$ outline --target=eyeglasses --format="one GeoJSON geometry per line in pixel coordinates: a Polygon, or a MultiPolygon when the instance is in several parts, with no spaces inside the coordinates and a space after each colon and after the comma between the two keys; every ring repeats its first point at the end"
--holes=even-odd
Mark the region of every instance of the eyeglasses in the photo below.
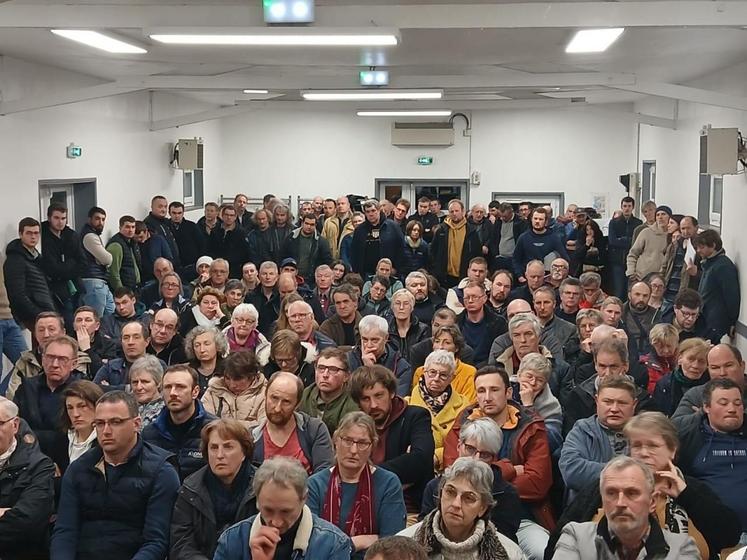
{"type": "Polygon", "coordinates": [[[539,376],[525,371],[518,373],[518,377],[532,383],[544,383],[545,379],[543,376],[539,376]]]}
{"type": "Polygon", "coordinates": [[[102,420],[96,419],[93,423],[94,427],[98,430],[104,429],[107,425],[114,429],[114,428],[118,428],[125,424],[129,420],[133,419],[135,417],[127,417],[125,418],[113,418],[109,420],[102,420]]]}
{"type": "Polygon", "coordinates": [[[274,360],[278,365],[282,365],[291,364],[297,361],[297,357],[283,358],[275,357],[274,360]]]}
{"type": "Polygon", "coordinates": [[[466,505],[474,505],[479,502],[480,498],[476,493],[468,491],[460,494],[454,486],[448,484],[443,487],[442,493],[443,497],[449,500],[454,500],[458,497],[460,497],[462,502],[466,505]]]}
{"type": "Polygon", "coordinates": [[[17,418],[17,416],[14,416],[5,420],[0,420],[0,426],[3,426],[8,423],[17,418]]]}
{"type": "Polygon", "coordinates": [[[181,287],[179,284],[175,283],[168,282],[162,284],[162,287],[170,289],[180,288],[181,287]]]}
{"type": "Polygon", "coordinates": [[[679,311],[685,318],[692,319],[697,318],[699,314],[699,311],[692,312],[688,312],[681,309],[679,309],[679,311]]]}
{"type": "Polygon", "coordinates": [[[346,371],[346,369],[334,366],[322,365],[317,365],[315,370],[322,374],[327,372],[333,375],[337,375],[340,371],[346,371]]]}
{"type": "Polygon", "coordinates": [[[288,315],[289,320],[298,320],[306,318],[312,315],[311,313],[297,313],[292,315],[288,315]]]}
{"type": "Polygon", "coordinates": [[[437,378],[444,381],[449,379],[452,374],[448,372],[441,372],[437,370],[433,369],[427,369],[423,371],[425,375],[432,378],[437,378]]]}
{"type": "Polygon", "coordinates": [[[157,330],[163,330],[169,332],[177,330],[175,325],[167,324],[160,322],[154,322],[151,326],[157,330]]]}
{"type": "Polygon", "coordinates": [[[234,317],[233,320],[236,324],[241,325],[248,325],[255,324],[257,321],[253,318],[244,318],[246,319],[238,318],[234,317]]]}
{"type": "Polygon", "coordinates": [[[355,445],[359,451],[366,451],[371,447],[372,443],[371,441],[357,440],[344,436],[340,436],[339,439],[340,443],[345,447],[350,449],[355,445]]]}
{"type": "Polygon", "coordinates": [[[484,297],[485,297],[485,294],[480,294],[478,295],[465,295],[463,299],[465,300],[463,301],[478,301],[484,297]]]}
{"type": "Polygon", "coordinates": [[[484,461],[491,461],[495,459],[495,455],[491,452],[478,450],[476,447],[466,444],[462,444],[463,449],[467,456],[474,458],[476,455],[480,459],[484,461]]]}
{"type": "Polygon", "coordinates": [[[64,367],[70,364],[74,359],[69,357],[53,355],[45,353],[42,357],[42,360],[50,364],[54,364],[56,361],[60,365],[64,367]]]}

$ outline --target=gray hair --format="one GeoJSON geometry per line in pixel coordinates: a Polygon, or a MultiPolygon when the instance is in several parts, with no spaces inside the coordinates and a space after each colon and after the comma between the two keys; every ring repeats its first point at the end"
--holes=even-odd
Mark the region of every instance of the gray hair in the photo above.
{"type": "Polygon", "coordinates": [[[395,300],[403,297],[409,301],[410,301],[411,305],[415,306],[415,298],[411,292],[405,288],[402,288],[393,293],[390,300],[393,304],[395,300]]]}
{"type": "Polygon", "coordinates": [[[258,497],[264,485],[269,482],[294,490],[297,494],[300,500],[305,500],[307,493],[307,485],[308,475],[306,471],[297,460],[281,456],[276,456],[263,462],[254,474],[253,485],[254,494],[258,497]]]}
{"type": "Polygon", "coordinates": [[[419,271],[413,271],[408,274],[405,280],[405,287],[411,281],[409,280],[419,279],[425,282],[426,282],[426,286],[428,284],[428,280],[426,275],[423,273],[419,271]]]}
{"type": "Polygon", "coordinates": [[[226,337],[216,326],[204,326],[198,325],[189,331],[185,338],[184,344],[186,356],[190,360],[195,360],[195,355],[193,345],[197,336],[208,333],[212,335],[216,346],[218,356],[220,357],[225,356],[228,352],[228,342],[226,337]]]}
{"type": "Polygon", "coordinates": [[[552,366],[549,360],[540,353],[533,352],[524,356],[521,360],[517,373],[520,374],[525,371],[529,371],[541,374],[545,380],[549,380],[552,370],[552,366]]]}
{"type": "Polygon", "coordinates": [[[262,262],[259,268],[260,272],[267,269],[273,269],[278,272],[278,264],[273,261],[265,261],[263,262],[262,262]]]}
{"type": "Polygon", "coordinates": [[[358,327],[360,335],[376,332],[380,333],[386,337],[388,334],[388,324],[385,318],[375,315],[367,315],[362,318],[359,323],[358,327]]]}
{"type": "Polygon", "coordinates": [[[16,417],[19,415],[19,409],[17,405],[13,401],[8,399],[4,397],[0,397],[0,408],[8,415],[8,419],[16,417]]]}
{"type": "Polygon", "coordinates": [[[542,330],[541,324],[538,318],[532,313],[519,313],[514,315],[509,322],[508,328],[510,337],[513,338],[514,330],[525,324],[530,324],[536,336],[539,337],[542,330]]]}
{"type": "Polygon", "coordinates": [[[163,368],[159,359],[155,355],[147,354],[135,360],[131,366],[129,372],[129,376],[136,372],[143,372],[148,374],[152,377],[156,384],[160,387],[161,385],[163,374],[163,368]]]}
{"type": "Polygon", "coordinates": [[[581,274],[579,278],[579,281],[582,287],[592,287],[599,288],[601,285],[601,276],[597,273],[592,271],[588,271],[581,274]]]}
{"type": "Polygon", "coordinates": [[[446,470],[441,478],[439,485],[439,495],[446,484],[459,478],[466,479],[480,496],[483,504],[491,508],[495,504],[492,493],[494,477],[491,467],[485,463],[475,459],[467,457],[460,457],[446,470]]]}
{"type": "Polygon", "coordinates": [[[501,427],[492,419],[485,417],[480,417],[466,423],[461,428],[459,434],[459,442],[464,444],[470,439],[476,440],[480,446],[493,453],[494,457],[498,457],[503,441],[503,433],[501,427]]]}
{"type": "Polygon", "coordinates": [[[214,269],[215,265],[219,265],[222,264],[226,266],[226,268],[230,270],[230,266],[229,262],[225,259],[221,258],[217,258],[212,261],[210,268],[211,272],[214,269]]]}
{"type": "Polygon", "coordinates": [[[601,471],[600,480],[600,492],[604,495],[603,489],[607,472],[612,471],[620,471],[631,467],[635,467],[640,469],[644,476],[649,494],[653,494],[655,486],[654,474],[648,466],[639,460],[625,455],[621,455],[616,457],[609,461],[601,471]]]}
{"type": "Polygon", "coordinates": [[[450,375],[454,375],[456,368],[456,361],[453,353],[442,349],[438,349],[433,351],[425,358],[424,367],[426,368],[432,364],[446,366],[449,370],[450,375]]]}
{"type": "Polygon", "coordinates": [[[249,316],[256,321],[258,320],[259,314],[256,308],[253,304],[241,303],[234,309],[231,315],[232,319],[238,316],[249,316]]]}

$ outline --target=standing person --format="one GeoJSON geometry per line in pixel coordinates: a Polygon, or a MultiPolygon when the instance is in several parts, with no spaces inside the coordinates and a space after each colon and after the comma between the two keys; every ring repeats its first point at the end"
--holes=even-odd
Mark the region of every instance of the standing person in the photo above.
{"type": "Polygon", "coordinates": [[[246,232],[237,224],[235,208],[231,205],[223,207],[221,211],[221,224],[211,232],[207,250],[214,259],[221,258],[226,260],[229,264],[229,270],[232,278],[240,279],[243,264],[250,260],[249,248],[246,239],[246,232]]]}
{"type": "Polygon", "coordinates": [[[108,270],[108,276],[109,286],[112,292],[124,287],[136,292],[139,288],[141,283],[141,268],[142,264],[140,250],[135,237],[135,219],[131,216],[124,215],[119,220],[119,232],[113,236],[107,244],[105,249],[112,255],[112,261],[108,270]]]}
{"type": "Polygon", "coordinates": [[[422,227],[422,237],[429,245],[433,238],[434,228],[440,223],[437,216],[430,212],[430,199],[426,196],[421,196],[417,202],[417,211],[408,217],[408,223],[411,221],[416,221],[420,223],[422,227]]]}
{"type": "Polygon", "coordinates": [[[621,215],[617,218],[613,218],[610,222],[608,230],[608,255],[610,286],[611,295],[624,299],[626,292],[626,265],[627,255],[632,245],[633,233],[636,228],[643,223],[640,219],[634,216],[635,201],[632,197],[626,196],[621,201],[621,215]]]}
{"type": "Polygon", "coordinates": [[[42,259],[42,266],[48,278],[48,282],[58,311],[64,316],[67,330],[72,332],[73,312],[77,306],[78,296],[83,290],[83,286],[79,276],[83,271],[83,256],[81,251],[80,240],[76,232],[67,226],[68,209],[60,203],[52,203],[47,210],[47,220],[41,223],[42,259]]]}
{"type": "Polygon", "coordinates": [[[316,221],[307,216],[303,218],[302,227],[294,230],[284,243],[281,253],[281,259],[291,258],[295,260],[298,266],[298,274],[310,284],[314,284],[314,272],[319,265],[332,265],[332,256],[329,243],[326,238],[319,235],[316,231],[316,221]]]}
{"type": "Polygon", "coordinates": [[[253,226],[253,213],[247,209],[248,201],[247,195],[243,193],[237,193],[234,198],[233,205],[236,211],[238,224],[247,232],[251,230],[253,226]]]}
{"type": "Polygon", "coordinates": [[[661,270],[662,279],[665,286],[662,299],[667,303],[665,311],[672,307],[678,295],[688,288],[697,288],[697,278],[699,271],[696,261],[697,256],[692,241],[697,234],[698,224],[697,219],[691,216],[683,216],[679,223],[680,239],[673,238],[666,250],[661,270]]]}
{"type": "Polygon", "coordinates": [[[113,297],[108,285],[108,268],[112,263],[112,254],[106,250],[101,238],[106,218],[106,213],[102,208],[94,206],[88,211],[88,220],[81,230],[81,241],[84,258],[84,270],[81,276],[84,289],[81,303],[94,308],[99,317],[103,317],[105,313],[110,314],[114,312],[114,304],[113,297]]]}
{"type": "Polygon", "coordinates": [[[528,228],[528,222],[516,214],[515,215],[513,206],[509,203],[504,202],[499,205],[498,212],[500,220],[494,224],[494,235],[492,241],[491,253],[494,259],[493,263],[493,268],[497,270],[513,270],[513,255],[518,239],[528,228]]]}
{"type": "Polygon", "coordinates": [[[264,261],[275,261],[279,256],[278,248],[273,243],[273,232],[271,226],[270,214],[266,209],[262,208],[255,212],[252,219],[254,227],[249,232],[246,239],[249,249],[249,253],[251,257],[251,263],[257,266],[261,265],[264,261]]]}
{"type": "Polygon", "coordinates": [[[371,199],[363,202],[362,207],[366,220],[354,230],[352,241],[351,252],[351,269],[362,276],[367,277],[374,274],[379,260],[384,257],[394,258],[393,263],[395,269],[399,268],[399,258],[404,241],[402,230],[384,216],[379,210],[377,200],[371,199]]]}
{"type": "Polygon", "coordinates": [[[642,280],[647,274],[660,271],[664,258],[664,254],[667,248],[667,229],[672,212],[670,207],[662,205],[656,208],[655,216],[656,222],[652,226],[643,228],[636,238],[628,253],[626,264],[626,275],[629,281],[642,280]]]}
{"type": "Polygon", "coordinates": [[[520,283],[524,281],[524,274],[527,264],[534,259],[544,262],[546,256],[553,253],[569,262],[571,261],[560,238],[552,232],[547,229],[547,214],[543,208],[535,208],[531,214],[531,228],[521,234],[517,240],[513,255],[513,269],[520,283]]]}
{"type": "Polygon", "coordinates": [[[5,285],[3,267],[0,267],[0,375],[0,393],[3,393],[10,380],[10,375],[13,370],[9,373],[3,372],[1,355],[5,355],[12,364],[16,364],[20,358],[22,354],[28,350],[28,346],[19,325],[13,317],[5,285]]]}
{"type": "Polygon", "coordinates": [[[702,275],[698,290],[703,300],[703,313],[708,333],[707,337],[714,344],[719,344],[724,335],[732,336],[738,318],[741,305],[741,294],[739,285],[737,269],[732,261],[725,253],[720,235],[713,230],[705,230],[696,236],[694,242],[697,252],[701,259],[702,275]]]}
{"type": "Polygon", "coordinates": [[[163,259],[172,264],[174,258],[167,241],[164,237],[153,234],[144,222],[136,221],[135,226],[135,234],[134,239],[140,252],[140,264],[141,280],[143,284],[156,280],[154,269],[155,263],[159,260],[163,259]]]}
{"type": "Polygon", "coordinates": [[[286,240],[291,234],[294,228],[293,223],[293,218],[288,207],[284,204],[278,203],[272,211],[272,239],[273,261],[279,263],[281,259],[280,255],[286,240]]]}
{"type": "Polygon", "coordinates": [[[424,226],[422,222],[414,220],[410,220],[405,227],[405,235],[404,240],[403,253],[400,264],[399,274],[401,278],[406,278],[411,272],[427,267],[430,261],[430,244],[423,238],[424,226]]]}
{"type": "Polygon", "coordinates": [[[623,306],[621,319],[625,330],[630,338],[634,340],[639,355],[647,354],[650,351],[649,336],[654,321],[656,310],[648,304],[651,293],[650,287],[644,282],[635,282],[630,287],[628,294],[628,302],[623,306]]]}
{"type": "Polygon", "coordinates": [[[71,465],[63,478],[59,507],[50,549],[52,560],[129,560],[135,558],[161,559],[166,557],[168,550],[170,521],[179,486],[177,474],[169,462],[170,454],[146,442],[139,434],[141,424],[137,404],[132,396],[121,391],[112,391],[100,398],[96,405],[94,422],[100,446],[85,454],[71,465]]]}
{"type": "Polygon", "coordinates": [[[150,230],[156,234],[164,237],[168,243],[170,249],[173,256],[173,262],[175,269],[180,269],[181,263],[179,249],[168,216],[168,208],[167,199],[161,195],[155,195],[151,201],[151,210],[147,217],[143,220],[150,230]]]}
{"type": "Polygon", "coordinates": [[[466,277],[468,264],[474,257],[483,256],[482,243],[477,231],[466,221],[464,205],[461,200],[453,199],[448,204],[449,215],[435,233],[430,249],[432,265],[432,271],[443,288],[450,288],[456,285],[462,278],[466,277]]]}
{"type": "Polygon", "coordinates": [[[206,245],[208,243],[211,233],[219,225],[221,221],[219,216],[220,208],[218,204],[214,202],[207,202],[204,207],[204,215],[198,220],[197,225],[202,235],[204,236],[206,245]]]}
{"type": "Polygon", "coordinates": [[[195,266],[198,259],[205,254],[206,246],[206,241],[205,237],[201,232],[199,226],[194,222],[185,218],[185,208],[182,202],[176,201],[172,201],[168,207],[170,219],[170,227],[174,237],[179,253],[181,267],[180,275],[184,276],[185,281],[191,281],[195,276],[195,266]]]}
{"type": "Polygon", "coordinates": [[[404,233],[405,227],[407,223],[407,214],[410,209],[410,204],[409,200],[403,198],[399,198],[396,202],[393,209],[391,218],[394,222],[404,233]]]}
{"type": "Polygon", "coordinates": [[[350,202],[347,196],[340,196],[336,202],[336,214],[326,219],[323,226],[321,235],[328,241],[333,259],[340,259],[340,249],[343,239],[347,236],[353,234],[355,227],[352,221],[353,215],[351,211],[350,202]]]}
{"type": "Polygon", "coordinates": [[[20,221],[18,227],[19,238],[12,241],[6,246],[6,260],[3,267],[6,288],[11,311],[19,323],[29,330],[33,331],[34,322],[38,314],[45,311],[55,311],[55,306],[52,298],[52,294],[43,268],[42,259],[37,247],[40,237],[40,224],[36,219],[27,217],[20,221]]]}

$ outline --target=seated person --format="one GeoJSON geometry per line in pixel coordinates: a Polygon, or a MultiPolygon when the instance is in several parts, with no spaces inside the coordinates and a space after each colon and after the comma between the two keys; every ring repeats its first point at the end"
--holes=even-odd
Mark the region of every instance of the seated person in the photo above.
{"type": "Polygon", "coordinates": [[[121,331],[121,346],[123,358],[117,358],[109,361],[98,370],[93,380],[97,384],[110,387],[110,389],[119,389],[124,390],[128,383],[130,367],[135,360],[146,355],[146,349],[150,341],[148,327],[137,321],[132,321],[123,327],[121,331]]]}
{"type": "Polygon", "coordinates": [[[679,344],[677,351],[677,358],[678,364],[675,370],[663,377],[657,382],[653,396],[654,403],[657,409],[669,416],[675,412],[684,394],[694,387],[705,385],[710,379],[707,369],[707,356],[711,347],[710,342],[700,338],[689,338],[679,344]]]}
{"type": "Polygon", "coordinates": [[[129,380],[132,393],[138,405],[138,412],[141,419],[141,425],[143,429],[151,424],[158,416],[165,405],[161,389],[164,370],[162,363],[155,356],[147,355],[135,360],[130,369],[129,380]]]}
{"type": "MultiPolygon", "coordinates": [[[[464,424],[461,429],[459,435],[458,453],[459,457],[477,458],[489,465],[493,473],[492,495],[494,504],[490,511],[490,519],[498,531],[517,543],[517,534],[520,524],[522,507],[515,487],[503,480],[500,468],[496,464],[503,441],[503,433],[500,427],[492,420],[488,418],[478,418],[464,424]]],[[[440,476],[430,481],[427,485],[424,493],[421,510],[418,519],[422,520],[429,513],[437,508],[439,488],[441,480],[440,476]]]]}
{"type": "Polygon", "coordinates": [[[580,309],[592,308],[599,309],[603,301],[607,298],[607,294],[604,293],[601,288],[601,277],[597,272],[589,271],[581,274],[579,280],[582,290],[582,297],[579,303],[580,309]]]}
{"type": "Polygon", "coordinates": [[[396,394],[400,396],[408,395],[411,391],[412,377],[412,369],[409,363],[400,353],[394,344],[389,342],[389,331],[386,319],[374,315],[361,318],[358,326],[361,342],[348,353],[348,360],[350,368],[353,372],[361,366],[381,365],[393,372],[397,381],[396,394]]]}
{"type": "Polygon", "coordinates": [[[199,399],[198,373],[186,364],[167,367],[163,375],[162,390],[165,406],[154,421],[142,431],[143,440],[159,447],[175,455],[175,463],[181,481],[205,465],[205,458],[202,453],[200,434],[203,427],[216,418],[205,410],[199,399]]]}
{"type": "Polygon", "coordinates": [[[211,379],[222,376],[223,368],[223,358],[228,352],[228,343],[224,334],[214,326],[207,326],[197,325],[186,335],[184,344],[189,366],[198,372],[198,382],[200,389],[200,399],[204,394],[211,379]]]}
{"type": "Polygon", "coordinates": [[[170,453],[146,442],[139,434],[140,424],[137,404],[132,396],[122,391],[111,391],[101,397],[96,406],[94,423],[100,444],[72,463],[63,478],[60,502],[50,549],[52,560],[127,560],[135,558],[166,558],[169,544],[169,525],[179,486],[178,476],[170,462],[170,453]]]}
{"type": "Polygon", "coordinates": [[[180,316],[180,336],[185,337],[195,326],[214,326],[220,330],[228,326],[229,322],[229,318],[225,315],[221,309],[221,305],[225,302],[225,297],[223,293],[212,287],[206,287],[197,295],[195,303],[190,305],[180,316]]]}
{"type": "Polygon", "coordinates": [[[535,291],[533,307],[536,315],[542,325],[543,332],[550,332],[564,349],[572,338],[576,336],[576,329],[575,325],[555,315],[556,301],[555,293],[551,287],[547,286],[542,286],[535,291]]]}
{"type": "Polygon", "coordinates": [[[352,558],[362,558],[364,551],[379,538],[394,535],[405,528],[406,513],[401,484],[396,475],[371,463],[370,459],[378,437],[373,418],[360,411],[350,413],[343,418],[334,436],[335,465],[309,477],[307,504],[312,513],[335,525],[351,538],[356,552],[352,558]]]}
{"type": "MultiPolygon", "coordinates": [[[[491,347],[488,359],[488,365],[496,365],[498,357],[505,352],[508,348],[512,346],[512,339],[509,332],[505,332],[494,340],[491,347]]],[[[540,326],[539,344],[546,348],[554,359],[559,360],[563,360],[563,348],[551,332],[542,330],[540,326]]],[[[508,322],[517,315],[522,314],[534,315],[532,309],[529,303],[524,300],[518,299],[511,301],[507,306],[506,311],[506,315],[508,322]]]]}
{"type": "Polygon", "coordinates": [[[314,382],[314,369],[313,362],[316,352],[307,345],[301,342],[297,334],[287,329],[279,329],[272,337],[270,346],[258,356],[260,363],[265,358],[264,374],[268,379],[275,373],[279,371],[285,371],[295,374],[302,382],[306,388],[314,382]],[[269,353],[269,360],[264,356],[269,353]]]}
{"type": "Polygon", "coordinates": [[[478,460],[468,457],[460,457],[446,471],[441,480],[438,507],[429,513],[423,520],[401,532],[400,535],[410,537],[426,549],[430,558],[456,559],[464,557],[471,558],[503,558],[511,560],[523,560],[525,557],[520,547],[506,536],[499,533],[487,517],[493,502],[492,494],[493,476],[490,466],[478,460]]]}
{"type": "Polygon", "coordinates": [[[163,275],[158,286],[159,288],[160,299],[158,299],[149,307],[149,312],[153,314],[162,309],[167,308],[173,310],[179,317],[189,307],[190,303],[189,298],[184,296],[185,292],[180,276],[176,273],[172,271],[163,275]]]}
{"type": "Polygon", "coordinates": [[[209,463],[187,478],[179,491],[171,520],[170,543],[170,558],[212,558],[220,535],[225,529],[257,513],[256,498],[252,487],[256,470],[251,463],[253,444],[249,430],[237,420],[219,419],[207,424],[201,434],[202,453],[209,463]]]}
{"type": "Polygon", "coordinates": [[[262,372],[255,354],[248,351],[232,353],[223,361],[222,375],[211,378],[207,388],[201,400],[207,412],[220,418],[236,420],[242,424],[246,429],[251,430],[265,419],[265,389],[267,381],[262,372]]]}
{"type": "MultiPolygon", "coordinates": [[[[418,368],[423,366],[426,357],[434,350],[433,341],[433,334],[429,337],[411,347],[412,368],[418,368]]],[[[430,320],[431,330],[432,334],[441,326],[452,326],[456,325],[457,316],[452,310],[446,307],[440,307],[432,316],[430,320]]],[[[460,361],[465,364],[468,364],[474,367],[474,351],[465,341],[460,352],[460,361]]],[[[462,339],[461,331],[457,328],[462,339]]]]}
{"type": "Polygon", "coordinates": [[[653,395],[655,387],[659,380],[673,371],[677,364],[677,350],[679,342],[678,334],[676,330],[672,325],[664,324],[656,324],[652,328],[649,334],[649,342],[651,346],[651,351],[640,358],[640,362],[646,367],[648,375],[648,383],[647,390],[650,395],[653,395]]]}
{"type": "Polygon", "coordinates": [[[413,313],[416,298],[406,289],[402,288],[392,295],[390,313],[388,318],[389,326],[389,338],[398,349],[403,358],[409,362],[410,351],[413,346],[430,336],[429,324],[420,321],[413,313]]]}
{"type": "Polygon", "coordinates": [[[322,421],[297,410],[304,390],[303,384],[297,376],[289,372],[279,371],[271,376],[265,390],[265,420],[252,431],[254,442],[253,460],[257,464],[277,456],[289,457],[299,461],[309,475],[329,468],[333,463],[333,451],[329,432],[322,421]]]}
{"type": "Polygon", "coordinates": [[[491,306],[487,304],[487,293],[484,288],[484,282],[469,281],[463,289],[464,310],[457,319],[457,324],[462,332],[466,341],[474,350],[473,365],[478,367],[487,362],[493,341],[498,337],[507,332],[507,322],[505,318],[494,311],[491,306]]]}
{"type": "Polygon", "coordinates": [[[330,434],[334,434],[342,419],[347,413],[360,410],[351,396],[349,387],[350,373],[347,361],[347,354],[342,348],[328,348],[323,350],[317,358],[315,365],[315,382],[304,390],[298,409],[312,417],[321,419],[327,427],[330,434]]]}
{"type": "Polygon", "coordinates": [[[150,339],[145,352],[156,357],[167,365],[173,365],[181,363],[186,363],[187,359],[184,347],[184,340],[178,333],[178,327],[179,321],[177,313],[171,309],[161,309],[156,312],[153,317],[150,324],[150,339]]]}
{"type": "Polygon", "coordinates": [[[484,257],[474,257],[469,261],[467,269],[467,277],[461,279],[457,285],[447,290],[445,305],[457,314],[461,314],[464,310],[464,289],[470,282],[474,282],[484,285],[486,293],[489,295],[491,291],[492,283],[487,277],[488,265],[484,257]]]}
{"type": "Polygon", "coordinates": [[[22,436],[19,432],[20,419],[18,407],[10,400],[0,397],[0,455],[3,459],[0,469],[0,507],[3,513],[0,517],[0,554],[4,560],[33,560],[47,558],[49,545],[48,541],[49,521],[54,509],[54,485],[55,467],[52,461],[41,452],[32,434],[22,436]]]}
{"type": "Polygon", "coordinates": [[[445,439],[451,428],[453,423],[464,408],[471,403],[451,386],[454,376],[456,364],[453,354],[446,350],[434,350],[426,359],[424,371],[417,384],[413,389],[411,396],[404,398],[408,404],[425,408],[431,416],[431,425],[435,446],[434,466],[437,472],[441,472],[443,468],[443,448],[445,439]]]}
{"type": "Polygon", "coordinates": [[[392,286],[389,278],[384,276],[374,275],[370,282],[371,286],[369,292],[362,296],[364,301],[374,310],[375,314],[382,316],[390,310],[390,299],[386,296],[392,286]]]}
{"type": "Polygon", "coordinates": [[[581,491],[589,481],[598,477],[605,464],[615,456],[627,454],[627,442],[622,431],[626,424],[632,417],[635,411],[635,403],[636,387],[626,376],[608,376],[600,380],[596,397],[596,414],[592,417],[579,419],[568,433],[560,455],[559,468],[568,491],[568,502],[572,502],[577,492],[581,491]]]}
{"type": "MultiPolygon", "coordinates": [[[[679,447],[679,439],[673,423],[660,412],[643,412],[628,421],[624,429],[630,456],[647,465],[654,473],[656,500],[655,516],[661,527],[667,527],[674,532],[686,532],[693,537],[701,554],[701,560],[716,559],[720,550],[733,546],[738,541],[741,532],[739,519],[731,509],[725,506],[708,485],[690,476],[684,475],[673,463],[679,447]]],[[[597,519],[602,502],[598,476],[588,482],[574,500],[564,510],[550,538],[545,558],[550,559],[558,538],[564,526],[571,522],[584,522],[597,519]]]]}
{"type": "Polygon", "coordinates": [[[688,560],[700,560],[701,556],[693,539],[687,535],[675,533],[663,529],[649,515],[656,501],[654,476],[648,466],[635,459],[623,456],[611,460],[602,471],[599,484],[604,515],[599,521],[571,522],[565,526],[554,549],[553,559],[596,560],[600,558],[666,558],[688,560]]]}
{"type": "MultiPolygon", "coordinates": [[[[474,381],[475,367],[463,362],[460,357],[465,346],[465,341],[458,327],[452,324],[436,327],[431,338],[431,350],[446,350],[454,355],[456,367],[453,379],[451,383],[452,388],[464,397],[469,404],[475,400],[474,381]]],[[[424,372],[424,366],[419,366],[413,374],[413,389],[417,386],[424,372]]]]}
{"type": "Polygon", "coordinates": [[[240,558],[247,560],[293,560],[299,558],[299,550],[303,551],[303,560],[350,560],[354,548],[350,538],[334,525],[313,514],[305,504],[307,499],[307,473],[297,461],[284,457],[276,457],[263,462],[254,475],[253,487],[259,513],[230,527],[220,536],[213,560],[235,560],[240,558]]]}
{"type": "Polygon", "coordinates": [[[113,314],[104,315],[101,320],[101,330],[103,334],[107,336],[116,343],[121,353],[121,332],[123,327],[127,324],[134,321],[140,322],[147,328],[151,319],[151,314],[147,312],[145,306],[138,302],[135,294],[130,288],[124,287],[120,287],[115,290],[113,294],[115,306],[115,310],[113,314]]]}
{"type": "Polygon", "coordinates": [[[259,319],[259,315],[256,308],[251,303],[240,303],[233,311],[231,315],[231,325],[224,332],[228,342],[229,352],[250,351],[258,354],[269,346],[269,342],[263,334],[259,332],[257,328],[259,319]]]}
{"type": "MultiPolygon", "coordinates": [[[[319,328],[319,332],[325,335],[338,346],[354,346],[359,343],[358,325],[363,316],[357,311],[358,303],[357,290],[348,284],[343,284],[335,289],[332,295],[332,299],[334,306],[334,313],[325,320],[319,328]]],[[[389,300],[385,298],[387,305],[389,300]]]]}
{"type": "Polygon", "coordinates": [[[79,352],[85,353],[90,360],[89,370],[95,374],[105,362],[117,358],[119,345],[100,331],[100,319],[95,309],[89,306],[82,306],[75,310],[73,318],[73,327],[75,331],[75,337],[79,346],[79,352]]]}
{"type": "MultiPolygon", "coordinates": [[[[675,299],[671,318],[671,323],[678,332],[679,340],[682,341],[688,338],[697,337],[704,338],[708,333],[706,322],[701,313],[703,306],[703,302],[699,293],[695,290],[686,287],[675,299]]],[[[670,319],[669,315],[665,314],[662,319],[670,319]]]]}
{"type": "Polygon", "coordinates": [[[603,323],[603,317],[600,311],[593,309],[587,309],[583,310],[579,310],[576,316],[576,336],[570,338],[563,349],[564,360],[573,368],[592,362],[591,349],[591,335],[594,329],[603,323]]]}
{"type": "Polygon", "coordinates": [[[396,393],[397,383],[392,372],[379,364],[357,368],[353,373],[350,387],[351,395],[362,411],[372,417],[376,425],[379,438],[372,452],[372,462],[377,465],[396,474],[403,486],[406,504],[409,512],[413,513],[418,512],[425,484],[433,477],[433,460],[435,449],[429,414],[424,408],[409,405],[396,393]]]}
{"type": "Polygon", "coordinates": [[[377,540],[367,551],[364,560],[427,560],[428,557],[424,548],[413,541],[411,538],[399,536],[393,536],[377,540]]]}
{"type": "Polygon", "coordinates": [[[69,462],[63,465],[58,465],[63,473],[68,465],[80,457],[87,451],[97,445],[97,435],[93,425],[96,401],[103,395],[103,390],[93,382],[86,380],[79,380],[71,383],[63,392],[65,414],[61,418],[61,426],[67,434],[69,443],[68,448],[69,462]]]}
{"type": "Polygon", "coordinates": [[[288,322],[288,328],[297,334],[301,341],[305,343],[317,352],[337,344],[332,339],[319,330],[319,326],[315,321],[312,306],[302,299],[288,303],[286,310],[288,322]]]}

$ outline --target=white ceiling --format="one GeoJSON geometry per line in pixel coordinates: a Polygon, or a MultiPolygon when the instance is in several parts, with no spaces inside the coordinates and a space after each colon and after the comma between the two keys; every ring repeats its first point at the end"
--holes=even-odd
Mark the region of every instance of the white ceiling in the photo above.
{"type": "MultiPolygon", "coordinates": [[[[158,44],[148,39],[148,31],[158,27],[180,28],[244,26],[262,26],[259,0],[0,0],[0,54],[85,74],[130,91],[137,89],[172,90],[222,107],[253,98],[241,93],[242,88],[269,89],[272,94],[255,97],[276,104],[298,101],[300,89],[357,88],[358,71],[373,65],[389,70],[392,87],[444,88],[446,105],[459,110],[503,105],[498,97],[546,103],[549,98],[581,98],[590,104],[630,102],[654,91],[665,91],[657,85],[680,84],[747,60],[747,2],[738,0],[717,2],[665,0],[607,2],[472,0],[468,3],[451,0],[317,0],[317,25],[325,27],[398,27],[401,44],[388,48],[191,47],[158,44]],[[88,28],[111,32],[146,46],[146,55],[111,55],[53,36],[48,30],[53,27],[88,28]],[[606,53],[566,55],[564,47],[578,27],[625,25],[625,33],[606,53]]],[[[33,101],[0,103],[0,113],[35,108],[33,101]]]]}

